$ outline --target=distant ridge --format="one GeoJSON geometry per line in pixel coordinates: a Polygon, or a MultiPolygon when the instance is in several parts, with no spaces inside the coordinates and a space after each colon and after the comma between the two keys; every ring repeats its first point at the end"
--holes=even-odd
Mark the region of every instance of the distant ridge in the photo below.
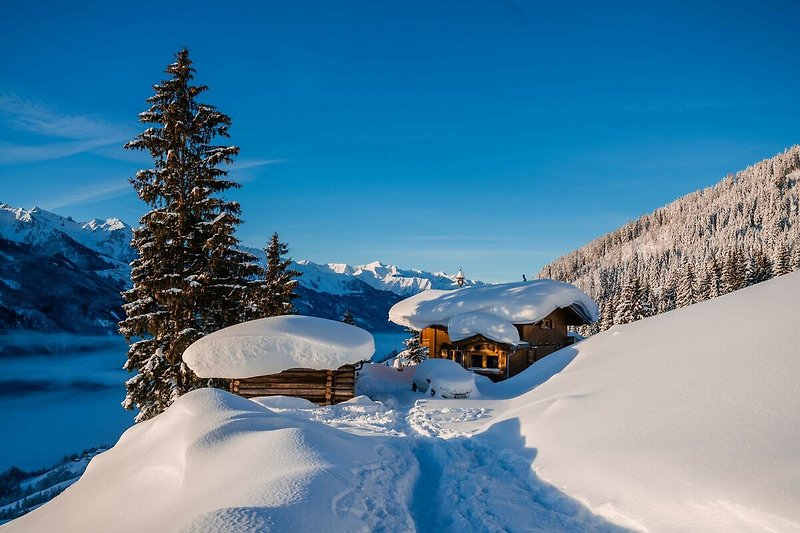
{"type": "MultiPolygon", "coordinates": [[[[130,246],[132,227],[117,218],[80,222],[39,208],[25,209],[0,203],[0,331],[24,329],[45,332],[70,332],[86,334],[114,333],[122,313],[120,292],[129,284],[130,269],[128,264],[136,257],[130,246]]],[[[365,265],[319,264],[304,260],[293,263],[292,267],[304,274],[299,278],[297,309],[302,314],[338,320],[349,309],[358,324],[372,331],[398,331],[399,327],[388,322],[388,309],[400,299],[430,288],[441,289],[457,288],[455,275],[400,268],[377,261],[365,265]]],[[[255,249],[247,249],[262,258],[264,253],[255,249]]],[[[473,280],[465,280],[466,285],[482,284],[473,280]]]]}

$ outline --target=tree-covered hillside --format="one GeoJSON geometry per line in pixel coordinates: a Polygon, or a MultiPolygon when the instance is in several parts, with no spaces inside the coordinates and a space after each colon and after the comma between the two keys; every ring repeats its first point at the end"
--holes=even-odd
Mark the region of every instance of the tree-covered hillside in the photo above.
{"type": "Polygon", "coordinates": [[[544,267],[538,275],[575,283],[599,301],[601,308],[601,321],[584,332],[590,333],[711,298],[800,268],[800,144],[722,180],[716,185],[687,195],[583,246],[544,267]]]}

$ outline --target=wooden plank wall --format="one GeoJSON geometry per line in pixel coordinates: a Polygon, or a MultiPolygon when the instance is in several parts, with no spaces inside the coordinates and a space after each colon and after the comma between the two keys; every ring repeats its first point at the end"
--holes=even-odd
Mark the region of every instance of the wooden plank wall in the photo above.
{"type": "Polygon", "coordinates": [[[281,395],[303,398],[320,405],[329,405],[339,403],[355,397],[355,388],[356,370],[354,365],[345,365],[336,370],[291,369],[275,374],[230,380],[230,391],[246,398],[281,395]]]}

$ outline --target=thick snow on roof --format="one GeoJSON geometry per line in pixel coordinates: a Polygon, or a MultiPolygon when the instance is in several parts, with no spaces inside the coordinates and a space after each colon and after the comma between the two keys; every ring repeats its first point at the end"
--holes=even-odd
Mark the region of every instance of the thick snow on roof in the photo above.
{"type": "Polygon", "coordinates": [[[530,281],[472,287],[451,291],[426,291],[397,303],[390,309],[389,318],[394,323],[419,330],[431,325],[447,325],[452,318],[462,314],[480,312],[493,315],[512,324],[533,323],[543,319],[557,308],[576,307],[591,321],[598,320],[598,308],[596,303],[582,291],[571,284],[547,279],[538,279],[530,281]]]}
{"type": "Polygon", "coordinates": [[[518,331],[513,324],[504,319],[492,314],[481,312],[459,314],[450,318],[447,324],[447,330],[451,341],[459,341],[479,334],[489,339],[502,343],[514,345],[518,344],[520,340],[518,331]]]}
{"type": "Polygon", "coordinates": [[[207,335],[190,346],[183,355],[183,360],[200,378],[242,378],[277,373],[290,368],[335,369],[342,365],[357,362],[371,357],[375,350],[373,337],[370,333],[355,326],[320,318],[291,315],[260,319],[238,324],[207,335]]]}

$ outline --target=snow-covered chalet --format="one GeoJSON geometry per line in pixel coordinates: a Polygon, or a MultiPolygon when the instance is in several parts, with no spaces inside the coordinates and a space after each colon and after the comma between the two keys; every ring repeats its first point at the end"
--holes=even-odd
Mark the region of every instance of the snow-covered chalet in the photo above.
{"type": "Polygon", "coordinates": [[[598,307],[595,301],[574,285],[547,279],[539,279],[521,282],[468,287],[454,290],[427,290],[395,304],[389,312],[389,319],[393,322],[420,332],[420,343],[428,349],[429,357],[451,359],[467,369],[487,376],[496,381],[516,375],[541,358],[572,343],[574,339],[568,333],[568,327],[594,323],[598,320],[598,307]]]}

